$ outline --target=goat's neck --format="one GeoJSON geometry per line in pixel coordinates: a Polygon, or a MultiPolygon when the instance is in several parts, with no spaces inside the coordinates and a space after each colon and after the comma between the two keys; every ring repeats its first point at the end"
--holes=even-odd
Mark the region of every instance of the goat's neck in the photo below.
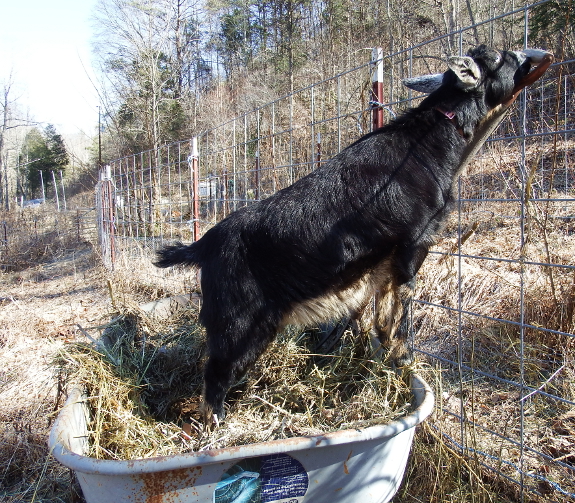
{"type": "MultiPolygon", "coordinates": [[[[457,170],[454,174],[454,179],[465,173],[467,167],[471,161],[489,137],[505,117],[509,110],[509,106],[499,105],[483,114],[482,118],[472,126],[472,134],[466,136],[461,133],[461,129],[465,129],[464,125],[455,122],[458,116],[458,111],[445,114],[444,109],[439,110],[452,123],[457,134],[464,139],[464,144],[460,156],[460,161],[458,164],[457,170]]],[[[439,107],[435,107],[437,111],[439,107]]]]}
{"type": "Polygon", "coordinates": [[[460,175],[469,163],[475,156],[481,147],[505,117],[509,110],[509,106],[499,105],[498,106],[488,112],[488,113],[479,123],[474,130],[473,136],[471,138],[468,142],[464,151],[460,167],[460,175]]]}

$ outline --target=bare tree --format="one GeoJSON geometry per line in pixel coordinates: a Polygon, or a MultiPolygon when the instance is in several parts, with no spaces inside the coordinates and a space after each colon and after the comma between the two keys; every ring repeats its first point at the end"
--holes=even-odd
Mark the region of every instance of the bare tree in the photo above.
{"type": "MultiPolygon", "coordinates": [[[[192,0],[99,0],[96,18],[100,29],[95,42],[96,54],[104,82],[102,95],[107,115],[113,118],[118,135],[125,139],[125,148],[122,154],[151,149],[151,200],[157,204],[160,196],[159,181],[161,161],[159,148],[167,142],[182,137],[186,126],[185,113],[194,57],[197,28],[196,3],[192,0]]],[[[158,215],[150,215],[151,225],[158,215]]]]}
{"type": "Polygon", "coordinates": [[[144,0],[135,2],[128,0],[100,0],[96,17],[100,29],[95,42],[96,54],[101,73],[104,79],[106,106],[107,111],[115,114],[122,133],[139,149],[156,149],[166,141],[173,139],[171,133],[183,123],[183,112],[188,95],[186,91],[191,84],[196,47],[197,31],[196,3],[191,0],[144,0]]]}
{"type": "Polygon", "coordinates": [[[16,122],[12,116],[12,111],[15,101],[11,98],[11,94],[14,83],[12,71],[2,86],[2,92],[0,105],[1,109],[0,138],[0,201],[2,201],[6,210],[10,210],[10,198],[11,194],[10,187],[9,158],[9,150],[13,150],[17,157],[16,149],[6,147],[7,132],[12,129],[24,125],[21,121],[16,122]]]}
{"type": "Polygon", "coordinates": [[[2,122],[0,126],[0,193],[3,197],[6,209],[9,210],[9,197],[8,174],[7,163],[4,159],[4,140],[6,131],[8,127],[9,97],[11,86],[12,86],[11,75],[9,81],[3,85],[1,107],[2,105],[2,122]]]}
{"type": "Polygon", "coordinates": [[[14,94],[15,83],[12,70],[7,79],[1,84],[0,107],[0,203],[7,211],[11,207],[11,198],[16,196],[18,188],[18,157],[26,134],[29,129],[38,124],[21,111],[14,94]],[[9,160],[12,156],[14,161],[11,169],[9,160]]]}

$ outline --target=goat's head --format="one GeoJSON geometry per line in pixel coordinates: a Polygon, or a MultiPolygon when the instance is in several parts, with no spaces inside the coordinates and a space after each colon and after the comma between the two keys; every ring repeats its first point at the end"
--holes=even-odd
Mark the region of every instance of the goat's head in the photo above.
{"type": "Polygon", "coordinates": [[[553,61],[553,54],[537,49],[527,49],[520,51],[497,51],[482,45],[469,51],[467,56],[450,57],[447,61],[449,69],[444,73],[406,79],[403,82],[405,86],[420,92],[431,93],[428,99],[444,107],[442,101],[453,99],[460,101],[474,100],[482,109],[477,122],[467,136],[468,143],[462,166],[466,165],[476,152],[505,116],[511,105],[523,89],[541,77],[553,61]]]}
{"type": "Polygon", "coordinates": [[[404,85],[414,90],[426,93],[431,93],[444,87],[445,89],[454,88],[470,93],[483,95],[485,102],[490,109],[502,104],[508,107],[522,89],[536,80],[542,75],[553,61],[553,54],[537,49],[526,49],[522,51],[504,51],[500,52],[482,45],[469,51],[467,56],[459,56],[449,57],[447,61],[449,70],[444,73],[408,78],[403,81],[404,85]]]}

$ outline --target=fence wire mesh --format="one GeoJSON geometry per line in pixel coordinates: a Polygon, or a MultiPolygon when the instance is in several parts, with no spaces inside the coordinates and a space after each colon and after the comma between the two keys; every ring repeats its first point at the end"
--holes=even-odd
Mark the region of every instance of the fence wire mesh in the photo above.
{"type": "Polygon", "coordinates": [[[42,262],[61,256],[66,250],[81,243],[97,243],[97,228],[94,208],[85,208],[72,210],[58,211],[56,204],[52,202],[46,202],[40,205],[23,208],[16,211],[0,211],[0,271],[5,272],[19,271],[42,262]]]}
{"type": "MultiPolygon", "coordinates": [[[[572,150],[575,132],[573,61],[556,62],[543,79],[528,89],[458,182],[458,210],[451,216],[439,242],[420,271],[412,320],[415,350],[439,372],[438,405],[433,424],[447,440],[484,467],[518,487],[521,500],[530,492],[547,496],[551,502],[575,498],[575,365],[573,360],[575,331],[575,194],[572,150]]],[[[166,241],[194,239],[231,212],[269,196],[307,174],[371,128],[371,65],[367,63],[281,98],[228,121],[198,136],[198,164],[193,163],[191,139],[111,162],[110,182],[114,190],[107,198],[109,208],[100,209],[115,246],[115,266],[136,269],[174,293],[183,284],[181,272],[161,271],[150,266],[154,250],[166,241]]],[[[384,120],[422,99],[401,86],[402,77],[443,71],[446,48],[459,47],[461,53],[478,40],[502,48],[516,48],[519,42],[529,47],[527,20],[532,5],[384,56],[384,120]]]]}

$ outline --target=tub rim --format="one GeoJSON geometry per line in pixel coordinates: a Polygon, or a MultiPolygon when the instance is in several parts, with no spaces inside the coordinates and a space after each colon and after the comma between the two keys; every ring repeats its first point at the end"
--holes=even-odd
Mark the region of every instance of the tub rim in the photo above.
{"type": "Polygon", "coordinates": [[[86,440],[86,432],[77,431],[81,427],[86,425],[86,398],[81,388],[74,387],[51,428],[48,443],[50,451],[57,460],[65,466],[78,472],[89,474],[110,475],[130,475],[182,469],[278,453],[287,453],[309,449],[315,449],[355,442],[366,442],[376,440],[387,440],[418,425],[430,415],[434,408],[435,402],[433,392],[425,380],[416,373],[411,373],[411,388],[414,398],[414,409],[406,415],[383,425],[375,425],[362,428],[352,428],[318,435],[294,437],[244,445],[178,454],[128,460],[102,460],[86,456],[72,449],[80,449],[86,440]],[[78,414],[84,422],[82,426],[78,425],[78,414]],[[72,426],[76,431],[68,431],[66,426],[72,426]]]}

